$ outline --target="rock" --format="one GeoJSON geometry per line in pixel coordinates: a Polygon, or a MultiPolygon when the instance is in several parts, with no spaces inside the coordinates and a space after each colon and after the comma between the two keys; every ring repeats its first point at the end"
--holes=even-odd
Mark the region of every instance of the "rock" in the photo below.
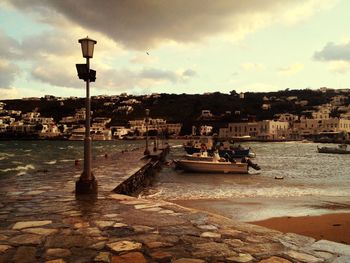
{"type": "Polygon", "coordinates": [[[90,227],[90,226],[89,222],[77,222],[79,223],[75,223],[74,226],[75,229],[84,228],[90,227]]]}
{"type": "Polygon", "coordinates": [[[114,218],[119,216],[119,214],[114,213],[112,214],[107,214],[103,216],[109,218],[114,218]]]}
{"type": "Polygon", "coordinates": [[[48,257],[67,257],[71,255],[71,251],[67,249],[57,248],[49,248],[51,249],[47,249],[45,254],[47,258],[48,257]]]}
{"type": "Polygon", "coordinates": [[[144,211],[153,212],[158,212],[162,210],[162,208],[158,207],[155,207],[151,208],[143,209],[144,211]]]}
{"type": "Polygon", "coordinates": [[[43,193],[46,191],[35,190],[37,191],[30,191],[23,194],[25,195],[38,195],[43,193]]]}
{"type": "Polygon", "coordinates": [[[221,234],[212,232],[203,232],[200,236],[200,237],[207,238],[221,238],[221,234]]]}
{"type": "Polygon", "coordinates": [[[102,229],[108,227],[112,226],[115,222],[113,221],[95,221],[95,223],[98,227],[102,229]]]}
{"type": "Polygon", "coordinates": [[[231,257],[227,258],[226,259],[226,260],[236,262],[243,263],[252,261],[254,258],[249,254],[240,253],[236,256],[231,257]]]}
{"type": "Polygon", "coordinates": [[[172,214],[176,213],[172,210],[162,210],[157,213],[164,214],[172,214]]]}
{"type": "Polygon", "coordinates": [[[145,209],[157,207],[160,205],[156,203],[154,204],[142,204],[134,205],[134,208],[138,210],[141,209],[145,209]]]}
{"type": "Polygon", "coordinates": [[[58,232],[58,229],[54,229],[40,228],[25,228],[27,229],[23,229],[22,232],[30,233],[35,234],[46,236],[54,233],[58,232]]]}
{"type": "Polygon", "coordinates": [[[241,247],[245,245],[245,243],[239,239],[224,239],[223,242],[233,247],[241,247]]]}
{"type": "Polygon", "coordinates": [[[53,236],[48,236],[46,239],[45,247],[48,248],[53,248],[51,247],[57,248],[61,248],[82,247],[87,247],[93,244],[92,240],[88,237],[83,235],[51,235],[53,236]]]}
{"type": "Polygon", "coordinates": [[[21,234],[23,235],[18,235],[10,239],[9,241],[11,244],[20,245],[28,245],[32,244],[36,245],[41,243],[41,241],[42,237],[40,235],[30,234],[21,234]]]}
{"type": "Polygon", "coordinates": [[[155,241],[153,242],[147,242],[144,244],[148,247],[152,249],[155,248],[165,247],[169,247],[173,246],[173,244],[164,242],[155,241]]]}
{"type": "Polygon", "coordinates": [[[200,259],[188,258],[182,258],[178,259],[172,262],[173,263],[205,263],[205,261],[200,259]]]}
{"type": "Polygon", "coordinates": [[[338,253],[336,254],[346,255],[350,256],[350,245],[343,244],[325,240],[320,240],[311,245],[311,249],[315,250],[316,251],[324,251],[332,253],[338,253]]]}
{"type": "Polygon", "coordinates": [[[94,259],[95,262],[102,262],[109,263],[110,261],[110,259],[111,253],[107,252],[100,252],[94,259]]]}
{"type": "Polygon", "coordinates": [[[14,256],[13,261],[16,263],[33,263],[38,262],[38,261],[35,256],[36,252],[36,248],[34,247],[30,247],[24,246],[18,248],[14,256]]]}
{"type": "Polygon", "coordinates": [[[210,257],[214,256],[219,257],[225,257],[236,256],[237,254],[236,252],[229,248],[230,247],[226,244],[214,242],[209,242],[207,243],[197,244],[193,244],[193,246],[196,250],[192,252],[192,255],[196,257],[210,257]]]}
{"type": "Polygon", "coordinates": [[[6,252],[8,249],[13,248],[11,246],[7,245],[0,245],[0,254],[6,252]]]}
{"type": "Polygon", "coordinates": [[[288,260],[280,257],[274,256],[271,257],[260,261],[258,262],[261,263],[290,263],[292,262],[288,260]]]}
{"type": "Polygon", "coordinates": [[[133,229],[136,233],[145,232],[149,232],[155,229],[152,227],[139,225],[135,225],[131,227],[133,228],[133,229]]]}
{"type": "Polygon", "coordinates": [[[151,257],[157,262],[161,263],[165,262],[163,263],[169,262],[171,261],[172,255],[170,253],[162,251],[159,251],[151,253],[151,257]]]}
{"type": "Polygon", "coordinates": [[[142,246],[142,244],[137,242],[127,241],[118,241],[113,243],[107,244],[107,247],[111,249],[112,251],[119,252],[126,251],[137,250],[141,248],[142,246]]]}
{"type": "Polygon", "coordinates": [[[94,244],[89,247],[90,248],[94,249],[99,250],[103,249],[105,246],[106,242],[102,241],[103,242],[99,242],[94,244]]]}
{"type": "Polygon", "coordinates": [[[115,228],[119,228],[126,227],[129,225],[122,223],[116,223],[112,226],[115,228]]]}
{"type": "Polygon", "coordinates": [[[198,225],[197,227],[203,230],[216,230],[219,228],[213,225],[198,225]]]}
{"type": "Polygon", "coordinates": [[[324,261],[320,259],[309,254],[304,253],[291,250],[283,254],[287,255],[292,258],[297,260],[298,261],[302,262],[311,263],[323,262],[324,261]]]}
{"type": "Polygon", "coordinates": [[[315,255],[320,258],[322,258],[326,260],[327,260],[333,257],[334,255],[330,253],[321,251],[315,251],[315,255]]]}
{"type": "Polygon", "coordinates": [[[47,225],[52,223],[52,221],[50,220],[46,220],[42,221],[32,221],[18,222],[11,228],[14,229],[20,229],[33,227],[37,227],[47,225]]]}
{"type": "Polygon", "coordinates": [[[1,234],[0,235],[0,241],[3,241],[8,239],[8,236],[1,234]]]}
{"type": "Polygon", "coordinates": [[[112,259],[111,263],[147,263],[147,261],[142,253],[138,252],[133,252],[125,254],[118,256],[113,256],[112,259]]]}
{"type": "Polygon", "coordinates": [[[45,261],[45,263],[65,263],[67,262],[62,259],[55,259],[53,260],[45,261]]]}

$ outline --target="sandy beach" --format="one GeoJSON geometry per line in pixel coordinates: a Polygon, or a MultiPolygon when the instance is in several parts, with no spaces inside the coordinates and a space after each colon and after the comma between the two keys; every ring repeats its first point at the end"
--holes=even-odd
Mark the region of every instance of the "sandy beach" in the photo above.
{"type": "Polygon", "coordinates": [[[324,239],[346,244],[350,244],[350,213],[337,213],[335,214],[328,214],[316,216],[287,217],[272,218],[260,221],[250,222],[250,223],[262,226],[280,231],[285,233],[290,232],[308,236],[312,237],[318,240],[324,239]]]}
{"type": "Polygon", "coordinates": [[[177,204],[218,214],[240,221],[242,221],[280,231],[285,233],[289,232],[312,237],[318,240],[324,239],[346,244],[350,244],[350,216],[348,198],[332,198],[323,200],[316,199],[316,200],[301,198],[294,198],[281,200],[260,198],[250,199],[242,199],[238,202],[234,200],[172,200],[177,204]]]}

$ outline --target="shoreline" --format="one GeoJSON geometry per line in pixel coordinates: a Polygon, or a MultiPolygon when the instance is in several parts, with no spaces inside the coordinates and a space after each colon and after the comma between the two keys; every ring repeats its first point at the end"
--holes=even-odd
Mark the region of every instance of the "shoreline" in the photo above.
{"type": "Polygon", "coordinates": [[[340,243],[346,244],[350,245],[350,213],[338,212],[340,213],[334,213],[315,216],[285,217],[277,217],[259,221],[247,222],[247,223],[261,226],[280,231],[284,233],[288,233],[290,232],[315,238],[316,240],[320,240],[324,239],[340,243]]]}
{"type": "Polygon", "coordinates": [[[311,237],[317,240],[327,239],[327,240],[350,245],[350,215],[348,202],[343,198],[330,198],[334,201],[328,200],[314,200],[307,204],[297,199],[278,201],[258,198],[252,199],[248,199],[238,200],[240,201],[224,200],[168,200],[185,207],[192,208],[227,217],[231,219],[250,224],[257,225],[285,233],[293,233],[311,237]],[[296,208],[291,207],[292,204],[297,204],[296,208]]]}

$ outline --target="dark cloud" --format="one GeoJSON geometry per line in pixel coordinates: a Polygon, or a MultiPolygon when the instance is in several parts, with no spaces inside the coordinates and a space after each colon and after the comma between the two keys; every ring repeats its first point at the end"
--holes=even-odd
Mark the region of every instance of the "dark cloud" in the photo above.
{"type": "Polygon", "coordinates": [[[21,57],[22,52],[21,51],[21,47],[19,43],[14,39],[5,34],[5,33],[0,27],[0,58],[4,58],[8,59],[17,58],[21,57]]]}
{"type": "Polygon", "coordinates": [[[8,0],[8,2],[20,10],[39,12],[42,22],[62,18],[59,16],[64,16],[69,20],[85,28],[101,32],[118,42],[129,48],[146,49],[165,41],[188,42],[197,42],[209,36],[228,31],[241,30],[250,26],[254,27],[254,23],[251,25],[241,18],[245,15],[267,14],[285,12],[290,4],[297,5],[303,1],[286,0],[280,5],[279,1],[271,0],[230,1],[226,0],[181,0],[171,1],[149,0],[105,0],[101,1],[91,0],[67,0],[63,1],[55,0],[8,0]]]}
{"type": "Polygon", "coordinates": [[[335,44],[331,42],[330,42],[320,51],[314,53],[314,59],[322,61],[350,61],[350,42],[349,42],[345,44],[335,44]]]}
{"type": "MultiPolygon", "coordinates": [[[[139,71],[132,71],[128,69],[105,69],[97,70],[97,76],[96,83],[93,84],[94,88],[101,89],[121,90],[132,89],[146,85],[155,85],[160,82],[167,82],[176,83],[186,81],[183,77],[175,72],[168,70],[162,70],[154,68],[145,68],[139,71]],[[148,84],[144,84],[143,81],[148,81],[148,84]]],[[[61,65],[54,62],[48,62],[44,65],[41,63],[34,67],[31,73],[33,77],[43,82],[56,86],[76,88],[80,88],[83,86],[83,82],[77,78],[74,65],[71,65],[70,68],[75,70],[63,70],[64,61],[61,65]]]]}
{"type": "Polygon", "coordinates": [[[11,85],[15,79],[15,77],[19,72],[19,68],[15,65],[6,61],[0,59],[0,89],[9,89],[11,85]]]}

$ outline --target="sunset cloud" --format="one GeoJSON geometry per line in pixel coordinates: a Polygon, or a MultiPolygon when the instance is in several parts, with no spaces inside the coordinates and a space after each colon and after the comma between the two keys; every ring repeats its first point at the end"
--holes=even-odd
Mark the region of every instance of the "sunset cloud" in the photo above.
{"type": "Polygon", "coordinates": [[[234,38],[240,38],[260,28],[276,22],[282,22],[286,24],[292,24],[309,17],[323,8],[328,8],[333,1],[319,0],[307,0],[303,1],[287,0],[280,2],[273,0],[228,1],[224,0],[182,0],[172,1],[142,0],[124,1],[120,0],[114,1],[76,0],[59,1],[51,0],[44,1],[40,0],[8,0],[8,3],[19,9],[38,14],[40,21],[52,24],[62,24],[66,25],[68,21],[87,29],[100,32],[120,43],[125,47],[143,50],[171,41],[186,43],[197,42],[209,37],[221,34],[227,34],[234,38]]]}

